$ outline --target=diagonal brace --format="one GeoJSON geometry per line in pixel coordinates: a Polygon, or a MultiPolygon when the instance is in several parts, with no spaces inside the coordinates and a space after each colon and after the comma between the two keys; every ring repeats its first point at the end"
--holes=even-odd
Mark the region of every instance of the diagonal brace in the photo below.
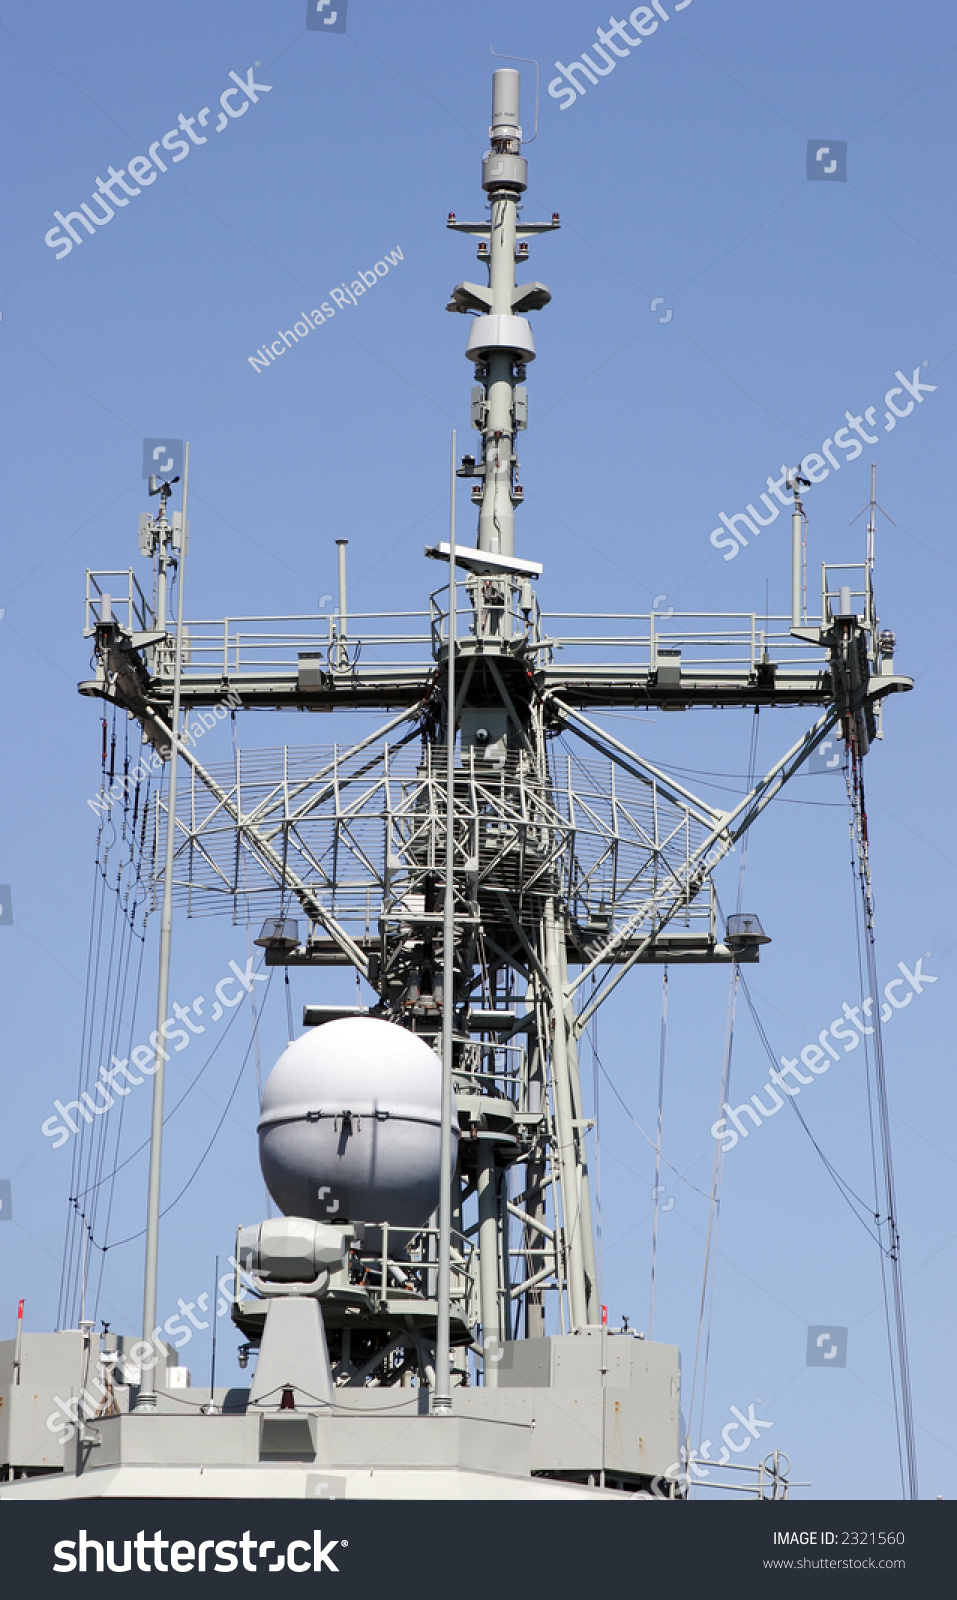
{"type": "MultiPolygon", "coordinates": [[[[658,915],[656,926],[658,932],[685,902],[694,895],[724,857],[837,723],[840,713],[830,707],[813,726],[732,810],[723,814],[689,859],[686,870],[686,884],[677,892],[663,888],[652,895],[605,945],[599,953],[566,988],[569,999],[598,966],[608,961],[616,948],[650,916],[658,915]]],[[[652,942],[650,933],[613,974],[609,975],[575,1019],[574,1034],[579,1037],[591,1017],[652,942]]]]}
{"type": "MultiPolygon", "coordinates": [[[[179,753],[189,764],[235,823],[238,833],[250,842],[280,884],[289,885],[310,917],[320,924],[359,972],[367,978],[369,966],[368,957],[335,918],[325,911],[302,880],[283,863],[281,856],[257,828],[245,818],[227,794],[196,758],[193,753],[162,720],[157,708],[150,706],[150,712],[165,741],[176,745],[179,753]]],[[[168,816],[167,826],[175,829],[175,817],[168,816]]]]}

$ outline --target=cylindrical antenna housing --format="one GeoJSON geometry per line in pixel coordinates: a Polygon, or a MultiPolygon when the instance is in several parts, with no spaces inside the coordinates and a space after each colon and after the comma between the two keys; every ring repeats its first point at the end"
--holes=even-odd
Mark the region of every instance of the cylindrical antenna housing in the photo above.
{"type": "Polygon", "coordinates": [[[515,69],[498,69],[493,74],[493,91],[492,122],[490,128],[490,139],[494,141],[502,139],[521,140],[520,113],[520,73],[515,69]]]}

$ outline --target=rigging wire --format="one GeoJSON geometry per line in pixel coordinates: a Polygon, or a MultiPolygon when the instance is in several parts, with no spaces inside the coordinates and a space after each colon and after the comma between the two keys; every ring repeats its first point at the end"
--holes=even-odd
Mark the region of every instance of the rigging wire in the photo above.
{"type": "MultiPolygon", "coordinates": [[[[699,1413],[699,1436],[703,1434],[707,1382],[709,1370],[717,1262],[717,1242],[723,1173],[723,1143],[715,1138],[711,1190],[696,1338],[686,1449],[690,1461],[694,1409],[699,1363],[702,1371],[699,1413]],[[704,1349],[702,1358],[702,1338],[704,1334],[704,1349]]],[[[740,972],[739,963],[733,958],[730,971],[721,1079],[721,1108],[729,1099],[740,972]]],[[[760,721],[759,708],[755,706],[752,722],[748,762],[748,791],[754,787],[760,721]]],[[[749,830],[742,838],[736,901],[737,913],[741,913],[748,856],[749,830]]]]}
{"type": "Polygon", "coordinates": [[[648,1340],[653,1338],[653,1325],[659,1206],[663,1098],[666,1052],[668,1001],[668,967],[666,963],[663,968],[660,1033],[658,1090],[653,1199],[653,1212],[648,1330],[648,1340]]]}
{"type": "MultiPolygon", "coordinates": [[[[600,1069],[598,1053],[598,1011],[596,1010],[589,1023],[589,1037],[592,1054],[592,1098],[595,1123],[595,1180],[596,1202],[596,1230],[598,1297],[601,1304],[603,1292],[603,1228],[601,1162],[600,1069]]],[[[593,974],[591,982],[592,995],[597,984],[597,974],[593,974]]]]}
{"type": "MultiPolygon", "coordinates": [[[[101,773],[98,824],[75,1101],[69,1105],[65,1120],[75,1135],[71,1152],[70,1194],[61,1263],[57,1326],[70,1325],[87,1311],[89,1249],[97,1228],[100,1202],[111,1212],[114,1195],[98,1193],[114,1126],[118,1150],[123,1110],[108,1128],[106,1115],[114,1102],[96,1064],[114,1056],[125,1027],[132,1038],[138,1000],[148,909],[140,910],[149,895],[142,880],[151,785],[137,776],[132,780],[129,728],[125,726],[121,753],[118,749],[116,707],[111,722],[101,718],[101,773]],[[121,797],[115,791],[118,758],[122,761],[121,797]],[[76,1196],[94,1193],[93,1205],[79,1206],[76,1196]]],[[[98,1306],[102,1285],[102,1261],[93,1303],[98,1306]]]]}
{"type": "MultiPolygon", "coordinates": [[[[627,1117],[652,1149],[656,1149],[656,1142],[645,1130],[634,1116],[600,1058],[596,1054],[600,1070],[627,1117]]],[[[680,1180],[706,1200],[710,1200],[710,1194],[697,1186],[666,1157],[662,1150],[661,1160],[680,1180]]]]}
{"type": "MultiPolygon", "coordinates": [[[[687,1422],[688,1434],[685,1443],[690,1459],[691,1439],[694,1433],[693,1418],[706,1305],[708,1309],[708,1326],[702,1376],[699,1435],[703,1434],[704,1399],[710,1350],[711,1320],[717,1251],[717,1232],[720,1210],[723,1169],[723,1143],[716,1138],[714,1147],[711,1191],[707,1226],[690,1401],[687,1422]]],[[[733,959],[730,974],[719,1098],[719,1112],[729,1098],[739,969],[738,962],[733,959]]]]}
{"type": "MultiPolygon", "coordinates": [[[[238,1006],[233,1011],[222,1034],[194,1078],[189,1083],[181,1096],[164,1115],[163,1123],[164,1127],[192,1092],[210,1065],[226,1039],[234,1023],[241,1013],[242,1006],[238,1006]]],[[[148,1135],[112,1172],[105,1175],[99,1182],[107,1182],[133,1161],[151,1143],[148,1135]]],[[[88,1191],[82,1191],[75,1199],[82,1200],[88,1191]]]]}
{"type": "MultiPolygon", "coordinates": [[[[130,1014],[128,1051],[132,1048],[132,1040],[135,1017],[138,1013],[139,998],[143,969],[146,944],[144,938],[140,944],[133,1000],[130,1014]]],[[[113,1166],[116,1167],[121,1141],[124,1121],[125,1101],[124,1095],[121,1099],[112,1156],[113,1166]]],[[[104,1232],[108,1239],[112,1219],[115,1194],[115,1175],[110,1182],[107,1198],[104,1232]]],[[[101,1255],[100,1266],[93,1308],[93,1319],[98,1320],[99,1306],[102,1292],[105,1263],[105,1255],[101,1255]]]]}
{"type": "MultiPolygon", "coordinates": [[[[91,974],[95,944],[94,933],[98,912],[97,903],[100,895],[99,842],[104,822],[101,815],[98,832],[97,859],[94,866],[90,921],[84,990],[84,1005],[81,1029],[80,1073],[82,1069],[83,1045],[88,1024],[88,1017],[92,1002],[93,989],[91,974]]],[[[61,1267],[56,1324],[57,1330],[64,1325],[67,1313],[68,1275],[72,1258],[71,1245],[75,1220],[75,1212],[68,1207],[66,1218],[61,1258],[61,1267]]],[[[75,1187],[76,1153],[75,1148],[72,1153],[71,1180],[70,1189],[75,1187]]],[[[105,768],[106,734],[106,718],[103,723],[104,756],[103,763],[105,768]]]]}
{"type": "MultiPolygon", "coordinates": [[[[877,1217],[881,1238],[881,1272],[902,1489],[905,1499],[918,1499],[918,1473],[899,1234],[889,1108],[882,1030],[881,1006],[878,1002],[873,1014],[873,1034],[865,1039],[865,1061],[873,1068],[881,1165],[883,1217],[877,1217]],[[887,1288],[887,1276],[892,1280],[893,1322],[887,1288]]],[[[859,945],[862,939],[870,995],[878,996],[874,902],[870,865],[869,836],[861,756],[855,718],[849,712],[845,718],[845,775],[848,794],[852,840],[851,866],[857,881],[863,925],[857,921],[859,945]]],[[[845,651],[854,647],[849,636],[845,640],[845,651]]],[[[869,1117],[873,1136],[873,1120],[869,1095],[869,1117]]]]}
{"type": "MultiPolygon", "coordinates": [[[[126,1010],[134,935],[140,946],[128,1023],[127,1055],[132,1047],[142,971],[149,904],[145,908],[140,932],[136,927],[138,905],[149,897],[143,882],[150,795],[148,782],[140,811],[140,783],[136,784],[131,805],[129,780],[130,764],[127,737],[123,754],[123,821],[118,833],[115,821],[116,801],[109,807],[109,831],[104,830],[104,813],[100,815],[91,920],[83,1043],[78,1078],[78,1097],[95,1089],[100,1079],[92,1075],[93,1060],[113,1057],[126,1010]],[[104,991],[100,980],[101,960],[109,938],[104,991]],[[107,937],[105,910],[108,898],[112,900],[112,926],[107,937]],[[100,1017],[99,1038],[94,1040],[98,1012],[100,1017]],[[114,853],[119,860],[115,870],[109,864],[114,853]]],[[[120,1241],[109,1242],[117,1175],[150,1144],[149,1137],[123,1160],[118,1162],[126,1095],[121,1096],[110,1172],[104,1173],[108,1137],[106,1112],[111,1108],[101,1104],[92,1136],[84,1138],[88,1124],[85,1117],[73,1151],[73,1180],[61,1282],[61,1317],[67,1318],[78,1301],[84,1307],[90,1251],[100,1251],[95,1308],[99,1305],[108,1250],[142,1236],[142,1232],[120,1241]],[[97,1244],[97,1218],[105,1202],[104,1244],[97,1244]]],[[[213,1134],[185,1186],[163,1211],[164,1216],[185,1194],[207,1158],[229,1112],[251,1052],[255,1049],[257,1062],[257,1101],[261,1099],[257,997],[252,993],[253,1031],[238,1075],[213,1134]]],[[[164,1117],[164,1124],[173,1116],[210,1066],[239,1012],[237,1008],[194,1079],[164,1117]]],[[[113,786],[117,752],[115,713],[110,752],[109,788],[113,786]]],[[[106,723],[104,718],[101,796],[106,792],[106,723]]],[[[270,991],[271,972],[262,1004],[270,991]]],[[[158,808],[152,810],[155,831],[158,808]]],[[[247,945],[250,935],[247,907],[247,945]]]]}
{"type": "MultiPolygon", "coordinates": [[[[253,1048],[253,1034],[243,1056],[238,1073],[216,1126],[203,1152],[186,1182],[174,1198],[161,1211],[160,1216],[164,1217],[177,1205],[194,1181],[205,1162],[223,1126],[239,1087],[253,1048]]],[[[116,1249],[144,1236],[146,1231],[145,1227],[136,1233],[123,1239],[94,1246],[104,1252],[109,1249],[116,1249]]],[[[274,973],[270,972],[263,1000],[265,1006],[274,973]]]]}
{"type": "MultiPolygon", "coordinates": [[[[111,1098],[108,1085],[101,1085],[102,1066],[99,1075],[92,1069],[95,1060],[102,1062],[114,1053],[126,1008],[135,933],[135,909],[132,918],[128,915],[130,895],[140,873],[136,857],[136,817],[138,813],[139,787],[137,782],[132,827],[130,821],[129,788],[124,792],[122,843],[125,849],[117,862],[113,909],[112,947],[107,969],[107,986],[103,1001],[99,1046],[89,1062],[89,1092],[101,1096],[97,1110],[108,1110],[111,1098]]],[[[109,1134],[107,1117],[99,1114],[87,1142],[86,1176],[101,1174],[106,1155],[109,1134]]],[[[95,1231],[100,1197],[97,1191],[92,1213],[87,1220],[90,1232],[95,1231]]],[[[129,750],[127,737],[124,759],[124,779],[129,777],[129,750]]],[[[130,1019],[130,1031],[133,1026],[135,1014],[130,1019]]]]}
{"type": "MultiPolygon", "coordinates": [[[[261,1109],[263,1094],[263,1082],[259,1027],[259,1008],[258,999],[254,988],[250,995],[257,1095],[257,1105],[261,1109]]],[[[243,888],[242,898],[245,912],[245,921],[247,960],[252,960],[254,952],[250,914],[251,910],[247,876],[248,868],[248,852],[240,851],[239,874],[243,888]]],[[[238,786],[240,759],[238,741],[237,714],[234,708],[230,714],[230,735],[238,786]]],[[[264,1200],[267,1218],[273,1218],[273,1202],[268,1187],[263,1179],[264,1200]]],[[[281,900],[280,917],[285,916],[281,900]]]]}
{"type": "MultiPolygon", "coordinates": [[[[878,1222],[880,1217],[871,1203],[857,1193],[830,1160],[816,1139],[791,1094],[786,1091],[785,1097],[791,1105],[803,1129],[826,1170],[855,1217],[861,1224],[870,1237],[883,1249],[881,1240],[858,1210],[857,1206],[862,1208],[868,1217],[878,1222]]],[[[740,980],[751,1016],[760,1041],[776,1072],[778,1065],[777,1058],[756,1007],[743,973],[740,980]]]]}
{"type": "MultiPolygon", "coordinates": [[[[103,940],[103,922],[107,905],[106,866],[111,846],[101,814],[97,837],[97,849],[87,955],[84,1013],[76,1085],[76,1110],[81,1106],[96,1015],[96,998],[99,986],[99,966],[103,940]]],[[[61,1288],[57,1325],[63,1327],[70,1320],[76,1279],[83,1249],[81,1225],[74,1213],[68,1212],[61,1277],[61,1288]]],[[[83,1137],[81,1124],[71,1150],[70,1192],[75,1194],[82,1168],[83,1137]]],[[[115,770],[115,711],[110,750],[110,784],[115,770]]],[[[115,825],[110,813],[107,825],[115,833],[115,825]]],[[[105,792],[105,776],[100,786],[105,792]]]]}

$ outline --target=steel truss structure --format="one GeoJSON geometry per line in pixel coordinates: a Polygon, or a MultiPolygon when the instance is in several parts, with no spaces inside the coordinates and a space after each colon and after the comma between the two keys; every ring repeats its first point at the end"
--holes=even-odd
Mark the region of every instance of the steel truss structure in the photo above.
{"type": "MultiPolygon", "coordinates": [[[[476,371],[471,412],[482,450],[461,460],[479,515],[476,547],[439,546],[427,553],[451,570],[423,612],[347,617],[344,566],[335,616],[192,620],[178,637],[163,613],[155,616],[131,573],[88,573],[85,626],[96,647],[96,675],[79,689],[127,708],[155,746],[176,747],[190,774],[156,839],[158,872],[168,827],[174,830],[173,896],[190,913],[272,918],[263,942],[271,965],[353,966],[376,994],[373,1010],[439,1044],[450,1008],[460,1158],[452,1192],[452,1345],[475,1349],[485,1385],[494,1387],[502,1342],[598,1325],[600,1312],[578,1045],[584,1026],[636,964],[757,960],[758,939],[717,927],[712,872],[819,743],[836,728],[866,752],[883,698],[912,684],[893,672],[891,637],[878,631],[869,562],[851,571],[823,569],[820,617],[809,620],[795,597],[791,618],[709,614],[565,617],[577,631],[548,631],[534,592],[541,568],[513,556],[514,512],[523,500],[515,448],[527,418],[526,374],[535,346],[525,314],[548,303],[547,288],[514,281],[531,239],[559,223],[525,224],[518,215],[526,178],[517,119],[497,74],[491,150],[483,168],[488,220],[448,226],[476,238],[489,285],[458,284],[448,309],[472,315],[466,352],[476,371]],[[817,707],[818,719],[733,808],[717,811],[608,732],[587,713],[597,707],[683,711],[696,707],[817,707]],[[240,752],[231,764],[206,768],[170,714],[174,659],[181,657],[180,703],[188,714],[234,693],[244,707],[334,711],[376,707],[396,714],[372,735],[346,748],[240,752]],[[443,906],[448,814],[452,813],[454,948],[446,948],[443,906]],[[450,719],[458,741],[450,808],[445,756],[450,719]]],[[[435,1232],[383,1245],[373,1216],[346,1285],[323,1304],[339,1383],[392,1383],[412,1369],[432,1380],[438,1321],[435,1232]]],[[[159,561],[176,551],[163,512],[152,537],[159,561]]],[[[244,1301],[238,1321],[255,1339],[258,1307],[244,1301]]],[[[343,1011],[307,1006],[307,1024],[343,1011]]],[[[803,514],[795,481],[795,538],[803,514]]]]}

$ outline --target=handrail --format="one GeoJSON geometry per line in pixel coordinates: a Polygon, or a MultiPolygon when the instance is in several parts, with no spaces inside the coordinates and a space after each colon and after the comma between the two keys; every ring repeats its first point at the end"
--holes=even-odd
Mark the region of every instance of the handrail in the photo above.
{"type": "MultiPolygon", "coordinates": [[[[456,634],[466,652],[471,639],[521,647],[538,665],[549,664],[559,651],[577,651],[582,670],[597,667],[595,652],[610,653],[621,666],[623,651],[644,671],[661,671],[671,664],[685,671],[756,671],[765,655],[794,667],[820,668],[823,647],[791,636],[788,616],[750,611],[624,612],[555,611],[543,618],[529,583],[472,576],[456,586],[456,634]]],[[[348,674],[358,668],[403,669],[426,654],[436,659],[444,648],[448,629],[449,586],[430,595],[428,608],[350,613],[348,632],[339,639],[337,613],[243,614],[188,620],[189,652],[184,664],[184,680],[216,672],[228,680],[263,671],[294,676],[302,658],[326,659],[330,671],[348,674]],[[337,641],[346,645],[350,662],[345,667],[330,658],[337,641]]],[[[86,573],[86,637],[94,633],[111,580],[123,580],[120,592],[112,597],[114,617],[130,634],[148,628],[148,605],[132,569],[86,573]]],[[[863,588],[852,590],[854,600],[864,598],[865,626],[874,628],[873,595],[866,563],[822,566],[822,607],[825,613],[832,593],[830,575],[864,570],[863,588]]]]}

